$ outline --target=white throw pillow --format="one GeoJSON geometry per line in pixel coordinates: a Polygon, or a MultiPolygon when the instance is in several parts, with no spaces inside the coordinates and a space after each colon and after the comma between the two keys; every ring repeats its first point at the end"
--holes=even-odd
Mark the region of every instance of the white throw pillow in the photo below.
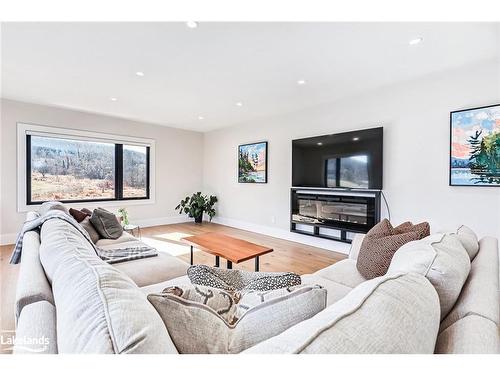
{"type": "Polygon", "coordinates": [[[406,244],[396,251],[388,270],[387,275],[391,275],[403,272],[415,272],[424,276],[432,283],[438,294],[440,302],[441,312],[441,320],[449,313],[459,296],[462,288],[468,276],[470,269],[470,259],[468,254],[456,235],[452,234],[435,234],[418,241],[414,241],[406,244]]]}
{"type": "Polygon", "coordinates": [[[479,245],[477,236],[468,226],[462,225],[457,229],[456,233],[458,238],[467,252],[471,261],[475,258],[479,250],[479,245]]]}
{"type": "Polygon", "coordinates": [[[327,291],[318,285],[312,286],[304,285],[268,291],[256,291],[238,292],[197,285],[168,287],[160,294],[149,294],[148,299],[156,309],[162,318],[177,349],[181,353],[201,354],[216,353],[220,354],[238,353],[286,330],[292,326],[315,315],[326,307],[327,291]]]}

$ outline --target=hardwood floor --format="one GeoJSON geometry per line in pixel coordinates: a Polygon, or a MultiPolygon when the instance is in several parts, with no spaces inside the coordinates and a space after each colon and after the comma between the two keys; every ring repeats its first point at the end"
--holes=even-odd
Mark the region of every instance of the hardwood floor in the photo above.
{"type": "MultiPolygon", "coordinates": [[[[322,249],[272,237],[212,223],[197,224],[193,223],[176,224],[151,227],[142,229],[142,240],[157,249],[171,254],[189,263],[189,246],[181,241],[182,237],[210,232],[218,232],[239,238],[264,246],[274,248],[273,252],[262,256],[260,260],[260,272],[272,272],[289,271],[301,274],[312,273],[345,258],[345,255],[322,249]]],[[[9,265],[9,259],[14,245],[5,245],[0,247],[1,292],[0,290],[0,327],[2,331],[9,330],[14,330],[14,308],[15,294],[19,265],[9,265]]],[[[194,257],[194,264],[214,265],[214,257],[204,252],[195,250],[194,257]]],[[[233,265],[233,269],[243,269],[253,271],[255,263],[251,260],[243,263],[233,265]]],[[[223,261],[221,266],[226,265],[223,261]]]]}
{"type": "MultiPolygon", "coordinates": [[[[166,251],[189,263],[189,246],[179,240],[183,237],[210,232],[219,232],[274,249],[272,253],[263,255],[260,260],[260,271],[265,272],[272,272],[289,271],[301,274],[312,273],[345,258],[345,255],[322,249],[272,237],[217,224],[211,223],[196,224],[192,223],[181,223],[147,228],[143,229],[143,240],[161,251],[166,251]],[[164,245],[166,244],[174,244],[174,248],[164,245]]],[[[195,250],[194,264],[214,265],[214,256],[195,250]]],[[[251,260],[243,263],[233,265],[235,269],[242,269],[253,271],[255,263],[251,260]]]]}

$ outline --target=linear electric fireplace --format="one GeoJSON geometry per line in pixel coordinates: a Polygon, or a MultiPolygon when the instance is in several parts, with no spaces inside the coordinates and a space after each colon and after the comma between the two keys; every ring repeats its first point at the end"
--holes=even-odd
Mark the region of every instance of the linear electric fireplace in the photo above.
{"type": "Polygon", "coordinates": [[[380,192],[365,190],[361,192],[355,191],[339,191],[315,189],[293,188],[291,192],[291,231],[325,238],[349,242],[353,233],[365,233],[375,225],[380,219],[380,192]]]}

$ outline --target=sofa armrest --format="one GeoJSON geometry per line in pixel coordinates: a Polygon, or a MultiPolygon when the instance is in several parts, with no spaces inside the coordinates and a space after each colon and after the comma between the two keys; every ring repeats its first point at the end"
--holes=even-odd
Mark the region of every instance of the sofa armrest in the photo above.
{"type": "Polygon", "coordinates": [[[34,231],[30,231],[24,234],[23,242],[23,246],[21,258],[21,263],[19,266],[19,273],[16,290],[15,313],[16,320],[18,319],[23,308],[28,305],[40,301],[46,301],[54,305],[54,301],[51,287],[47,279],[39,258],[40,238],[38,233],[34,231]]]}
{"type": "Polygon", "coordinates": [[[355,235],[352,240],[351,245],[351,246],[348,258],[353,260],[357,260],[360,248],[364,238],[365,234],[355,234],[355,235]]]}
{"type": "Polygon", "coordinates": [[[41,300],[30,304],[24,307],[19,317],[15,333],[17,338],[13,350],[13,354],[57,354],[56,315],[56,309],[50,302],[41,300]]]}

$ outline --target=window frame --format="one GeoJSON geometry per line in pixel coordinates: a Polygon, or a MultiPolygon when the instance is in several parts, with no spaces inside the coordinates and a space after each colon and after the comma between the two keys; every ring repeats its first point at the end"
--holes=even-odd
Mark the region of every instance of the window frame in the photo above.
{"type": "Polygon", "coordinates": [[[102,198],[77,200],[71,199],[60,201],[64,203],[70,203],[77,207],[92,206],[92,203],[99,203],[99,206],[118,206],[124,203],[128,205],[141,204],[151,204],[155,202],[155,141],[151,139],[117,135],[110,134],[53,127],[22,123],[18,123],[18,212],[24,212],[29,211],[44,203],[44,201],[31,201],[31,136],[50,137],[62,139],[111,143],[115,144],[114,198],[102,198]],[[146,147],[146,197],[123,197],[123,145],[129,145],[146,147]]]}

